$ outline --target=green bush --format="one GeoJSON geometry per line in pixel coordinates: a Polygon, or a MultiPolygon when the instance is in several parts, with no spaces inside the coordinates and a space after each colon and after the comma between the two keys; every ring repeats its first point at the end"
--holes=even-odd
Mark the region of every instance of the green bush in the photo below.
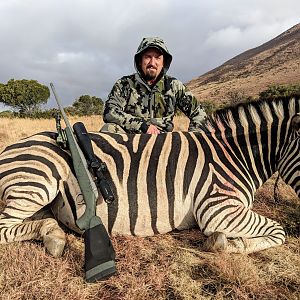
{"type": "Polygon", "coordinates": [[[7,110],[5,111],[0,112],[0,118],[12,118],[16,117],[16,113],[12,111],[7,110]]]}
{"type": "Polygon", "coordinates": [[[216,101],[210,100],[205,100],[207,101],[202,101],[201,104],[207,114],[210,115],[218,109],[219,109],[219,105],[216,101]]]}
{"type": "Polygon", "coordinates": [[[300,96],[300,84],[296,84],[292,85],[273,85],[269,86],[266,90],[262,91],[259,95],[259,98],[262,100],[267,100],[281,98],[287,98],[295,96],[300,96]]]}
{"type": "Polygon", "coordinates": [[[100,98],[93,96],[86,95],[82,95],[74,102],[72,106],[77,116],[83,116],[98,115],[103,113],[103,102],[100,98]]]}
{"type": "Polygon", "coordinates": [[[227,104],[223,107],[230,106],[235,106],[242,103],[246,103],[253,102],[255,99],[251,96],[247,95],[244,91],[233,90],[235,91],[228,91],[225,95],[226,101],[227,99],[227,104]]]}

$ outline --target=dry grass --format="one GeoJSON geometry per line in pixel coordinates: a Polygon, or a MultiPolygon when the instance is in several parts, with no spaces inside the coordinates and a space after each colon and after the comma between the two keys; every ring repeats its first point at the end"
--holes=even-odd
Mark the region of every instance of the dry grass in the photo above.
{"type": "MultiPolygon", "coordinates": [[[[58,300],[135,299],[147,300],[154,299],[269,299],[300,299],[300,202],[292,190],[279,181],[277,193],[277,201],[274,200],[274,176],[257,192],[255,210],[279,221],[285,226],[288,234],[287,243],[283,246],[250,255],[220,255],[201,252],[204,236],[196,229],[146,238],[116,236],[112,239],[116,251],[118,274],[105,281],[94,284],[86,284],[83,279],[83,239],[69,233],[66,249],[62,258],[54,259],[47,254],[42,244],[37,242],[24,242],[0,246],[0,299],[7,300],[29,300],[54,299],[58,300]]],[[[55,120],[19,120],[1,119],[0,138],[0,149],[19,139],[37,132],[47,130],[55,130],[55,120]]],[[[102,123],[99,117],[81,119],[90,131],[98,131],[102,123]]],[[[177,130],[187,130],[187,123],[185,117],[178,117],[175,122],[177,130]]]]}
{"type": "MultiPolygon", "coordinates": [[[[35,133],[45,131],[56,131],[56,125],[54,119],[40,119],[42,120],[34,119],[27,119],[5,118],[1,118],[0,135],[0,150],[6,146],[18,140],[28,136],[35,133]]],[[[69,120],[72,124],[77,121],[83,122],[89,131],[98,131],[103,124],[102,117],[98,116],[92,116],[90,117],[81,117],[80,119],[72,118],[69,120]]]]}

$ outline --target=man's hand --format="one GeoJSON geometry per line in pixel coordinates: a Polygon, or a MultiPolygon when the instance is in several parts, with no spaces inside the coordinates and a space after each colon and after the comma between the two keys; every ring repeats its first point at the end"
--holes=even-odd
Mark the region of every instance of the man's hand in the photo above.
{"type": "Polygon", "coordinates": [[[150,124],[146,133],[149,134],[159,134],[160,132],[160,130],[155,126],[156,125],[150,124]]]}

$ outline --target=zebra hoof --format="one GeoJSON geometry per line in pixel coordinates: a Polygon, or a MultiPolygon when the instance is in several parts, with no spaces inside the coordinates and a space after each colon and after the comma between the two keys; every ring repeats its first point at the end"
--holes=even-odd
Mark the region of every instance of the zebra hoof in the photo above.
{"type": "Polygon", "coordinates": [[[204,248],[206,251],[213,252],[226,252],[228,244],[228,241],[225,234],[221,232],[215,232],[209,236],[204,244],[204,248]]]}
{"type": "Polygon", "coordinates": [[[49,254],[56,258],[59,257],[61,257],[65,246],[66,242],[65,236],[61,236],[61,234],[58,236],[52,232],[43,237],[43,241],[44,245],[46,248],[49,254]]]}

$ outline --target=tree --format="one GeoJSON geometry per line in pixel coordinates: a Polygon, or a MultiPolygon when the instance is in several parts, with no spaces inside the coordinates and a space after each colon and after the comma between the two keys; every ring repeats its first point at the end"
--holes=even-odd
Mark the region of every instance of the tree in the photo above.
{"type": "Polygon", "coordinates": [[[102,114],[103,110],[103,102],[100,98],[93,96],[86,95],[82,95],[74,102],[72,106],[75,108],[75,113],[80,116],[87,115],[97,115],[102,114]]]}
{"type": "Polygon", "coordinates": [[[39,108],[42,103],[47,103],[47,101],[50,96],[50,92],[48,87],[41,84],[34,80],[17,80],[11,79],[5,84],[0,84],[0,102],[1,102],[19,111],[21,115],[31,115],[39,108]]]}

